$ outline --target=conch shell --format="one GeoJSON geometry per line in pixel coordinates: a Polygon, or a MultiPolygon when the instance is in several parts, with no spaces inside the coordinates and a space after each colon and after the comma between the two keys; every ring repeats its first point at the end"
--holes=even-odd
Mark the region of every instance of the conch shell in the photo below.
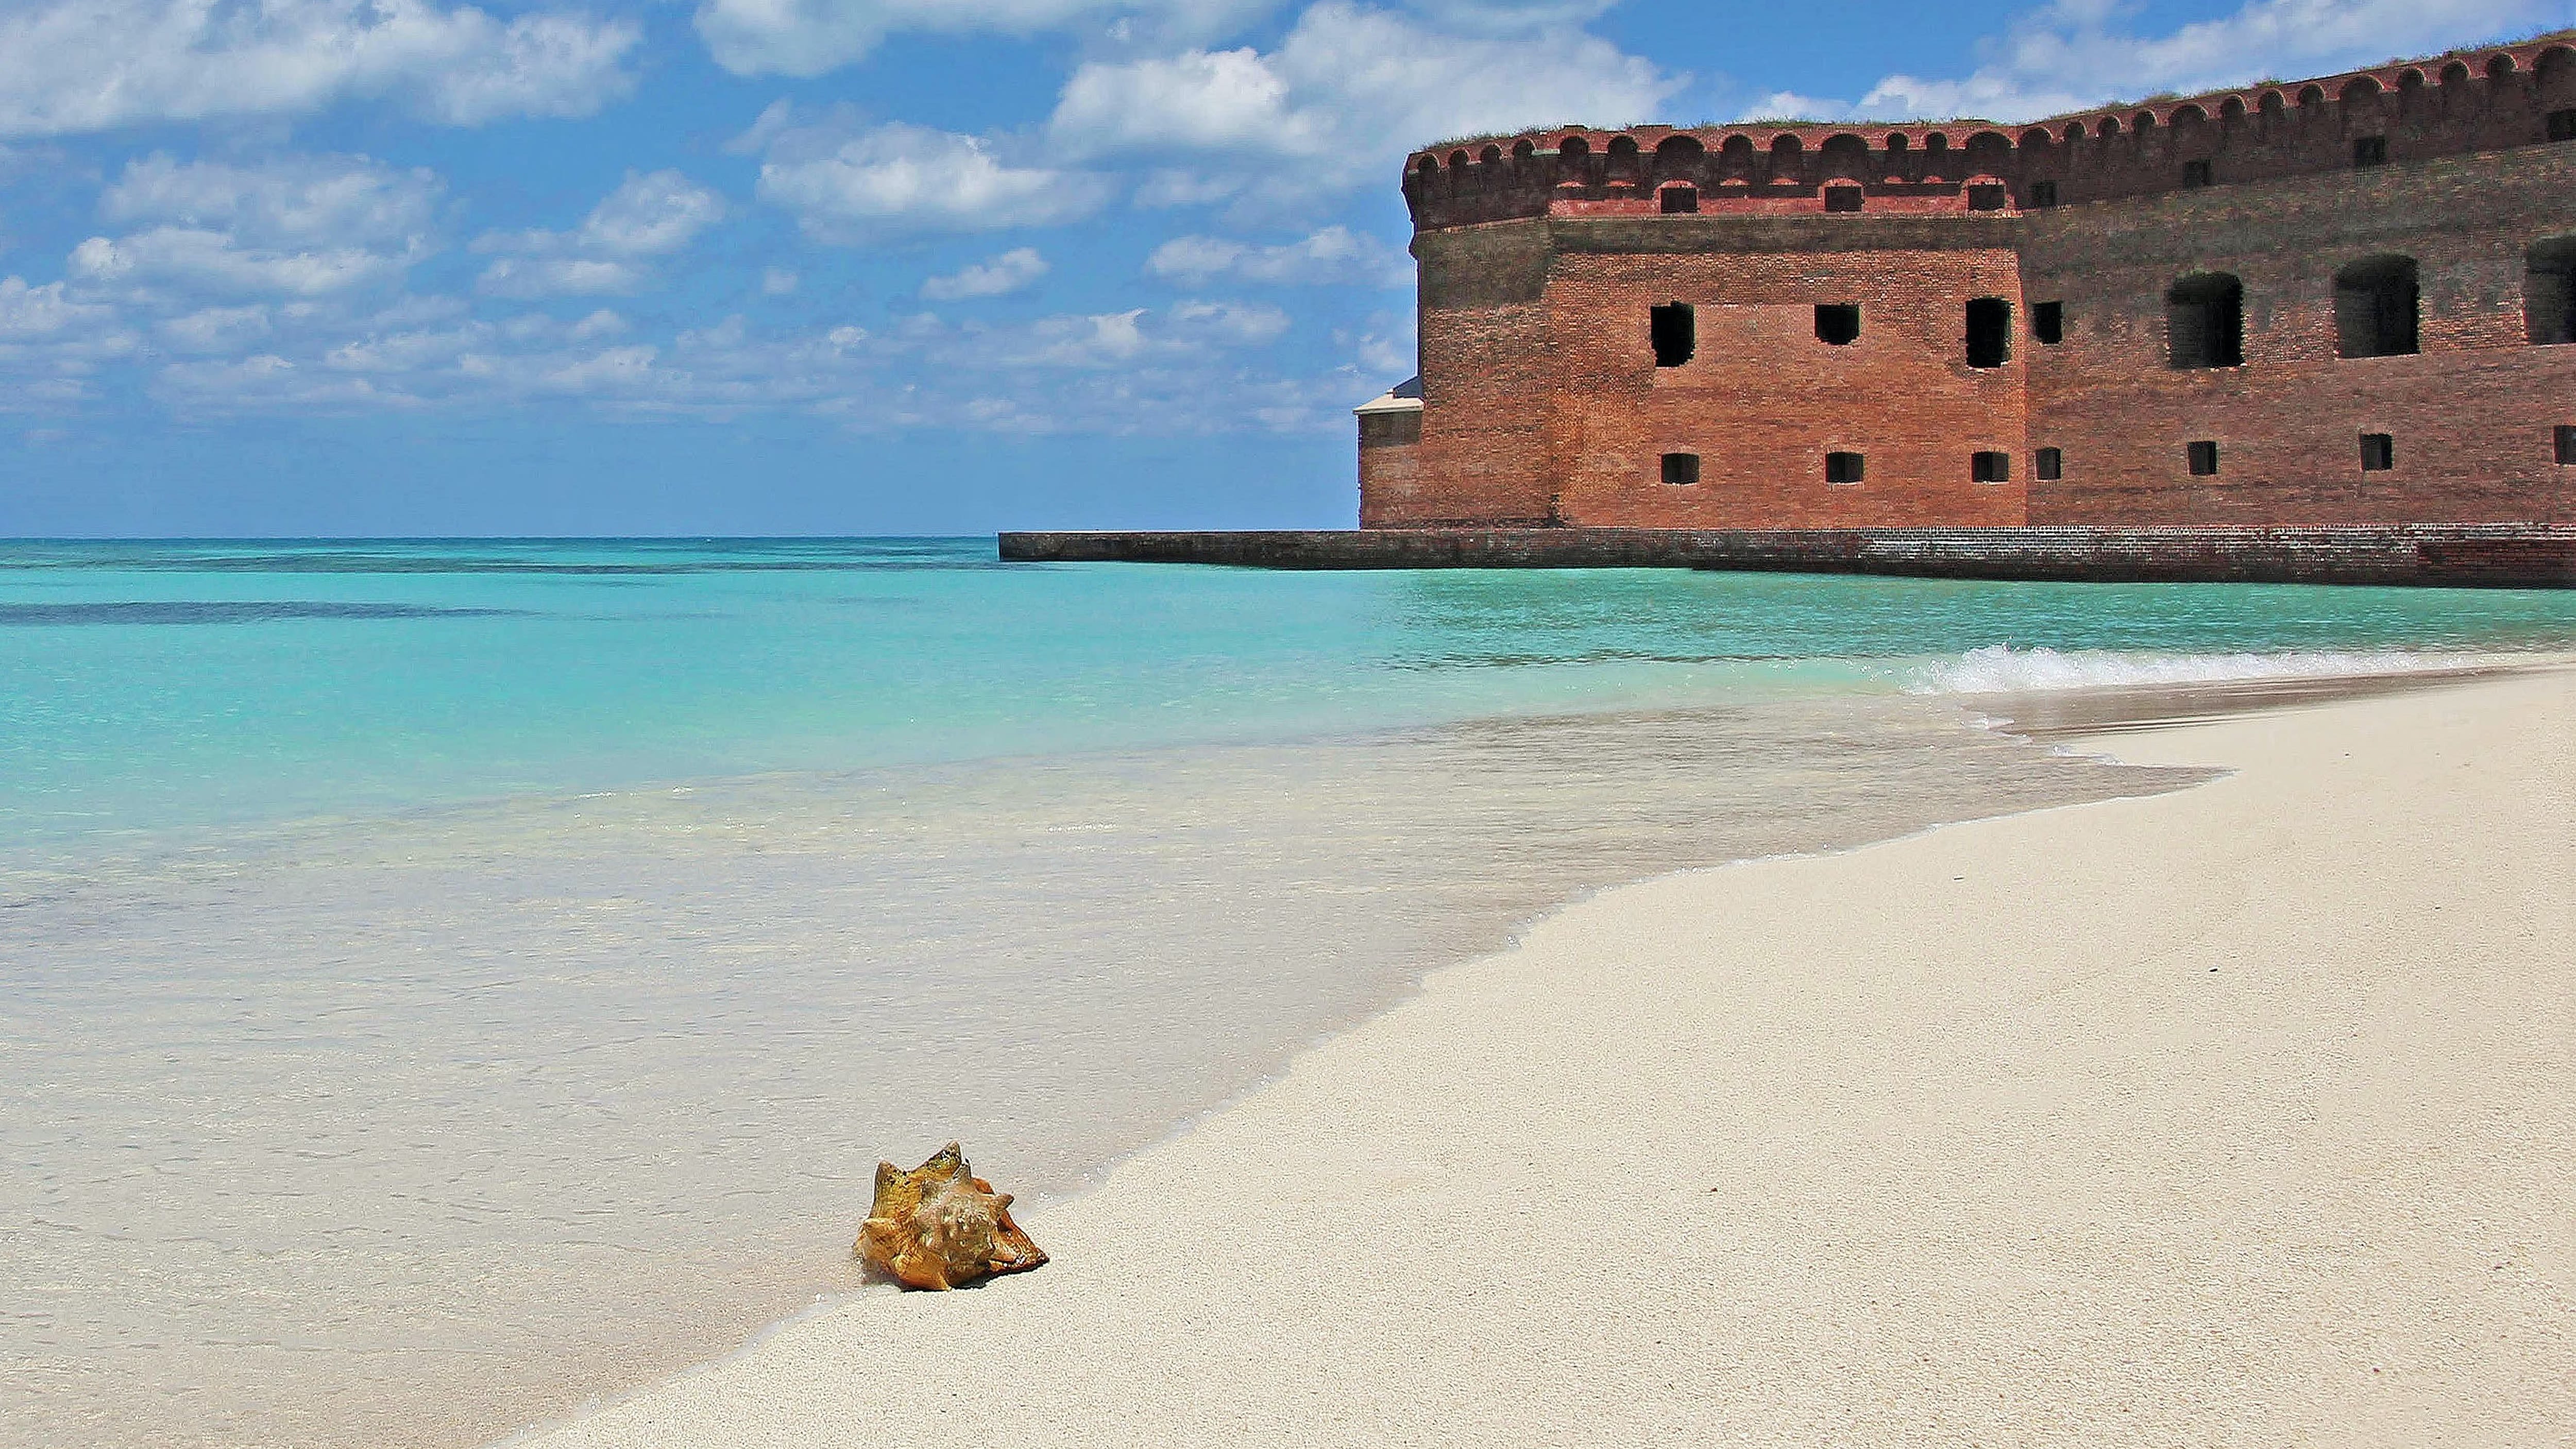
{"type": "Polygon", "coordinates": [[[1026,1271],[1046,1264],[1048,1257],[1010,1217],[1011,1195],[995,1193],[988,1181],[974,1177],[958,1143],[952,1142],[918,1168],[907,1173],[881,1161],[875,1174],[873,1203],[854,1249],[869,1266],[910,1288],[946,1290],[986,1276],[1026,1271]]]}

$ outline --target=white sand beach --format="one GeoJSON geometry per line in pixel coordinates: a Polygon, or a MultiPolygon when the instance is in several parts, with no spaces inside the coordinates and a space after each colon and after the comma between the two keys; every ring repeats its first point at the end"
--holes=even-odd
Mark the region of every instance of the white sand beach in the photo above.
{"type": "MultiPolygon", "coordinates": [[[[543,1447],[960,1444],[2565,1445],[2576,1439],[2576,675],[2560,671],[2115,737],[2093,746],[2133,760],[2226,764],[2237,773],[2188,791],[1965,824],[1839,856],[1754,863],[1621,887],[1545,919],[1516,950],[1437,973],[1415,999],[1304,1054],[1283,1078],[1121,1166],[1090,1193],[1023,1218],[1054,1264],[967,1292],[866,1295],[781,1330],[747,1353],[533,1437],[543,1447]]],[[[1006,1190],[1011,1163],[977,1161],[1006,1190]]]]}

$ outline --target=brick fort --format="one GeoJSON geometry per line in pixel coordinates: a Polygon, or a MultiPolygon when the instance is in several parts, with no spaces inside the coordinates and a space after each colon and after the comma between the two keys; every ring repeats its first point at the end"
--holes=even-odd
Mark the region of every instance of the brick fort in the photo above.
{"type": "Polygon", "coordinates": [[[1181,558],[1320,566],[1671,561],[1717,566],[1862,567],[1872,539],[1912,538],[1909,557],[2039,540],[2062,555],[2050,576],[2154,576],[2163,538],[2217,562],[2173,577],[2382,577],[2395,582],[2568,583],[2576,562],[2576,31],[2311,80],[2152,100],[2027,123],[1564,128],[1449,143],[1410,156],[1403,179],[1419,266],[1419,376],[1359,409],[1359,535],[1006,535],[1013,556],[1181,558]],[[2395,549],[2377,576],[2268,565],[2228,572],[2231,536],[2244,559],[2302,544],[2395,549]],[[2411,573],[2429,539],[2452,563],[2411,573]],[[2147,564],[2103,564],[2106,541],[2147,564]]]}

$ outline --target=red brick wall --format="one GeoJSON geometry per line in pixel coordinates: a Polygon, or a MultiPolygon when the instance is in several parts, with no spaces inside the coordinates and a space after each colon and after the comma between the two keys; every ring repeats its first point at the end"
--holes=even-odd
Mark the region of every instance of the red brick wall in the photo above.
{"type": "Polygon", "coordinates": [[[2067,334],[2061,347],[2032,347],[2032,443],[2064,450],[2064,481],[2032,487],[2033,523],[2455,522],[2576,520],[2576,470],[2554,463],[2552,427],[2576,422],[2576,347],[2528,345],[2522,305],[2527,247],[2544,236],[2576,234],[2576,146],[2556,145],[2062,210],[2023,219],[2024,290],[2034,299],[2064,298],[2067,334]],[[2345,359],[2336,354],[2334,274],[2364,256],[2410,255],[2420,274],[2420,355],[2345,359]],[[2193,271],[2232,273],[2244,284],[2245,366],[2178,372],[2168,366],[2165,295],[2176,278],[2193,271]],[[2365,431],[2393,436],[2396,467],[2364,473],[2358,440],[2365,431]],[[2219,443],[2221,470],[2214,478],[2189,475],[2184,445],[2198,438],[2219,443]]]}
{"type": "Polygon", "coordinates": [[[2251,90],[2236,114],[2164,102],[2153,123],[2069,146],[1982,132],[1893,150],[1840,135],[1722,154],[1628,149],[1565,161],[1543,152],[1408,175],[1417,221],[1425,411],[1419,448],[1363,464],[1364,527],[1531,523],[1703,528],[2576,521],[2576,469],[2554,462],[2552,429],[2576,424],[2576,346],[2529,346],[2522,307],[2527,249],[2542,238],[2576,235],[2576,145],[2529,138],[2549,110],[2576,107],[2576,51],[2540,43],[2419,67],[2388,67],[2383,95],[2346,80],[2332,96],[2291,85],[2285,113],[2251,90]],[[2420,356],[2342,359],[2335,350],[2334,273],[2348,262],[2383,253],[2414,258],[2422,284],[2420,356]],[[2244,285],[2245,365],[2201,372],[2167,367],[2165,292],[2188,272],[2229,272],[2244,285]],[[2060,207],[1968,211],[1954,174],[2026,175],[2044,162],[2062,178],[2060,207]],[[1965,367],[1962,304],[1979,295],[2013,303],[2013,357],[1998,370],[1965,367]],[[1674,300],[1697,308],[1698,355],[1679,369],[1651,365],[1647,309],[1674,300]],[[1710,191],[1702,215],[1656,215],[1650,189],[1660,175],[1687,169],[1744,186],[1733,200],[1710,191]],[[1884,165],[1861,215],[1826,215],[1811,188],[1818,177],[1867,177],[1884,165]],[[1815,340],[1812,307],[1822,301],[1861,305],[1861,338],[1840,349],[1815,340]],[[1533,205],[1510,185],[1471,185],[1480,166],[1496,177],[1571,175],[1533,205]],[[2391,165],[2354,169],[2348,139],[2362,130],[2391,136],[2391,165]],[[2012,455],[2010,483],[1971,483],[1969,455],[1989,447],[2012,455]],[[2163,181],[2193,149],[2221,157],[2208,188],[2163,181]],[[2029,302],[2064,303],[2064,342],[2033,341],[2029,302]],[[1659,478],[1664,452],[1697,453],[1702,481],[1678,488],[1659,478]],[[1824,483],[1826,451],[1864,454],[1863,484],[1824,483]],[[2392,435],[2396,467],[2364,473],[2362,433],[2392,435]],[[2217,442],[2220,473],[2191,476],[2185,444],[2217,442]],[[2035,480],[2034,449],[2062,449],[2063,480],[2035,480]],[[1476,209],[1521,219],[1446,224],[1476,209]],[[2442,152],[2511,136],[2502,149],[2442,152]]]}
{"type": "Polygon", "coordinates": [[[1547,416],[1557,388],[1543,290],[1550,257],[1549,222],[1534,220],[1423,234],[1414,245],[1422,264],[1418,318],[1424,409],[1419,451],[1410,469],[1381,465],[1363,476],[1362,527],[1426,526],[1458,522],[1549,522],[1556,467],[1548,447],[1547,416]]]}
{"type": "MultiPolygon", "coordinates": [[[[1999,297],[2021,311],[2017,262],[2008,248],[1845,250],[1854,228],[1780,221],[1751,234],[1739,223],[1675,218],[1668,222],[1556,222],[1560,251],[1547,290],[1549,328],[1556,341],[1555,453],[1562,461],[1560,518],[1579,527],[1830,527],[2022,523],[2025,513],[2024,363],[2019,347],[2002,368],[1966,366],[1964,307],[1970,297],[1999,297]],[[1695,308],[1697,351],[1680,367],[1655,367],[1648,336],[1649,308],[1673,301],[1695,308]],[[1818,303],[1859,305],[1861,335],[1844,347],[1817,340],[1814,310],[1818,303]],[[1751,244],[1764,250],[1642,254],[1628,249],[1648,227],[1662,239],[1695,232],[1700,245],[1751,244]],[[1972,483],[1971,453],[2000,449],[2016,459],[2009,483],[1972,483]],[[1866,472],[1857,486],[1825,482],[1827,451],[1861,452],[1866,472]],[[1661,456],[1669,452],[1698,454],[1701,481],[1688,487],[1661,482],[1661,456]]],[[[1927,228],[1955,234],[1988,229],[1964,220],[1927,228]]],[[[1925,241],[1923,223],[1879,222],[1925,241]]]]}

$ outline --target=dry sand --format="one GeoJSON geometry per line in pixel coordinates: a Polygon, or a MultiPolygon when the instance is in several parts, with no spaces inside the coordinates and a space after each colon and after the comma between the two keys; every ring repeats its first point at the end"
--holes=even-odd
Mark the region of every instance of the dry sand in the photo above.
{"type": "Polygon", "coordinates": [[[539,1437],[543,1447],[956,1444],[2576,1445],[2576,675],[2559,672],[2122,737],[2107,746],[2129,759],[2233,765],[2232,776],[2182,793],[1965,824],[1835,857],[1755,863],[1618,888],[1543,921],[1517,950],[1433,975],[1418,998],[1302,1056],[1287,1075],[1027,1222],[1056,1263],[967,1293],[865,1295],[717,1365],[539,1437]]]}

